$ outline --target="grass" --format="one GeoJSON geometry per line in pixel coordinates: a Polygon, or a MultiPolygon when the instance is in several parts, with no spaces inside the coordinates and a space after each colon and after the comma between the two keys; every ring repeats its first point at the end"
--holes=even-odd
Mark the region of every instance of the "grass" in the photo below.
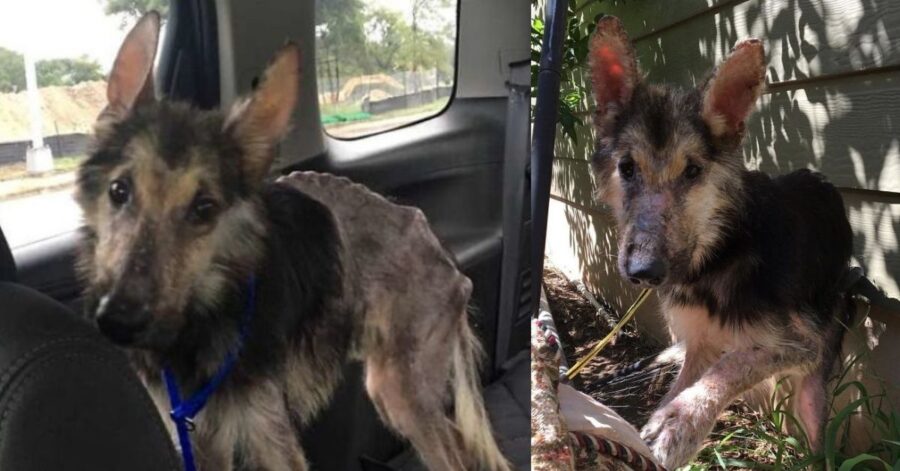
{"type": "MultiPolygon", "coordinates": [[[[782,432],[787,422],[797,424],[797,420],[785,408],[785,398],[779,401],[772,397],[772,412],[764,416],[748,411],[729,410],[730,417],[724,418],[727,425],[714,431],[705,447],[691,464],[682,468],[682,471],[700,471],[714,469],[800,470],[804,469],[896,471],[900,470],[900,417],[883,392],[871,393],[861,382],[850,379],[850,371],[869,353],[865,352],[846,361],[833,384],[832,399],[844,393],[855,393],[858,398],[837,410],[833,399],[829,408],[831,417],[825,427],[823,450],[817,453],[811,451],[805,438],[797,438],[782,432]],[[848,453],[846,447],[850,432],[849,419],[855,416],[868,423],[881,439],[862,453],[848,453]]],[[[780,382],[775,390],[782,389],[780,382]]]]}
{"type": "Polygon", "coordinates": [[[329,104],[323,104],[321,110],[321,123],[327,127],[337,126],[359,121],[375,121],[429,112],[437,112],[444,108],[448,102],[448,98],[442,98],[435,101],[420,106],[400,109],[375,115],[363,112],[358,103],[329,104]]]}
{"type": "Polygon", "coordinates": [[[85,159],[86,155],[77,155],[73,156],[66,156],[54,158],[54,171],[35,175],[27,173],[26,162],[19,162],[12,164],[0,165],[0,181],[44,178],[48,174],[56,174],[74,171],[81,163],[85,159]]]}
{"type": "Polygon", "coordinates": [[[324,125],[329,125],[368,120],[372,118],[371,114],[363,111],[361,108],[361,102],[342,102],[344,103],[321,104],[321,123],[324,125]]]}

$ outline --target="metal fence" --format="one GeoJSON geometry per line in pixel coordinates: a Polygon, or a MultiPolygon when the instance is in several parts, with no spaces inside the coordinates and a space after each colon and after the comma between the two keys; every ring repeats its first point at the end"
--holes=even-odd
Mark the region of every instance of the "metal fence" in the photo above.
{"type": "Polygon", "coordinates": [[[370,95],[374,90],[392,96],[412,94],[429,89],[451,85],[452,78],[442,77],[436,69],[413,71],[402,71],[390,73],[378,73],[370,75],[356,75],[337,78],[326,74],[327,69],[320,60],[317,82],[320,103],[356,102],[370,95]]]}
{"type": "Polygon", "coordinates": [[[419,106],[434,102],[440,98],[449,97],[452,92],[452,87],[448,86],[444,86],[407,94],[374,101],[363,101],[362,106],[362,111],[372,114],[377,114],[391,111],[419,106]]]}
{"type": "MultiPolygon", "coordinates": [[[[45,145],[51,148],[54,157],[80,155],[85,153],[89,142],[89,135],[82,133],[75,133],[71,134],[63,134],[45,137],[44,140],[45,145]]],[[[0,165],[6,165],[21,162],[25,162],[27,150],[31,147],[31,140],[25,140],[23,141],[6,142],[0,143],[0,165]]]]}

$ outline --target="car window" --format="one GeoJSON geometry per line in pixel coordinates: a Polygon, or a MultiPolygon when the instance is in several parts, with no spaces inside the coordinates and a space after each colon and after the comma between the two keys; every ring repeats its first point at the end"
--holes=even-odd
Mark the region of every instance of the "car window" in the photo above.
{"type": "Polygon", "coordinates": [[[329,135],[340,138],[361,137],[394,128],[439,114],[450,102],[454,86],[457,8],[456,0],[318,0],[316,19],[316,74],[322,125],[329,135]]]}
{"type": "Polygon", "coordinates": [[[121,42],[129,29],[146,10],[154,9],[166,15],[167,0],[30,0],[26,2],[0,2],[0,224],[12,248],[73,230],[79,225],[80,212],[72,198],[76,168],[84,159],[93,122],[106,103],[106,78],[121,42]]]}

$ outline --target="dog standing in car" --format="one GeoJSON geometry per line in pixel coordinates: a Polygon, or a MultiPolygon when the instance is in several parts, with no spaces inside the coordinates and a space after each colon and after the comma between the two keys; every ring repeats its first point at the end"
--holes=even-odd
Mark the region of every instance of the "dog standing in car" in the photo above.
{"type": "Polygon", "coordinates": [[[612,209],[618,224],[618,263],[621,274],[636,284],[657,289],[665,319],[674,338],[686,344],[685,362],[669,393],[641,431],[659,460],[671,470],[686,463],[701,447],[720,413],[736,398],[772,376],[789,376],[794,387],[794,415],[801,421],[812,448],[819,448],[826,416],[826,382],[835,361],[843,331],[838,321],[850,315],[849,295],[840,292],[840,282],[848,266],[852,244],[852,234],[839,193],[818,174],[804,169],[776,178],[744,169],[740,146],[745,134],[745,123],[763,89],[766,69],[762,43],[753,39],[740,42],[726,60],[697,89],[681,90],[643,82],[629,41],[620,21],[612,16],[600,19],[590,44],[590,71],[596,104],[596,149],[592,161],[599,199],[612,209]]]}
{"type": "Polygon", "coordinates": [[[306,470],[306,462],[293,424],[307,424],[329,401],[346,360],[363,361],[366,388],[383,420],[412,443],[430,470],[508,469],[495,442],[481,398],[477,370],[479,346],[468,322],[467,306],[472,286],[437,240],[420,210],[395,205],[348,180],[323,174],[299,173],[265,184],[278,142],[287,130],[297,94],[299,60],[297,47],[288,44],[278,52],[253,94],[227,111],[199,111],[185,104],[154,100],[152,70],[159,30],[159,17],[152,13],[141,19],[125,39],[108,80],[108,105],[97,121],[93,151],[78,173],[77,199],[85,214],[79,269],[86,286],[86,310],[106,336],[125,347],[168,423],[169,405],[163,378],[164,370],[183,397],[213,382],[224,361],[234,364],[194,421],[191,436],[199,469],[210,471],[237,469],[306,470]]]}

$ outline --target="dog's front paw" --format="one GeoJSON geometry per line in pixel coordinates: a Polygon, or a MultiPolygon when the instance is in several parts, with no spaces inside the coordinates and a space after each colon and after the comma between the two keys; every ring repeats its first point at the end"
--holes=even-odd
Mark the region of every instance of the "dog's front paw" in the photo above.
{"type": "Polygon", "coordinates": [[[700,424],[704,422],[702,411],[693,403],[677,398],[655,412],[641,431],[641,437],[646,441],[657,460],[668,469],[674,469],[687,463],[698,451],[708,430],[700,424]]]}

